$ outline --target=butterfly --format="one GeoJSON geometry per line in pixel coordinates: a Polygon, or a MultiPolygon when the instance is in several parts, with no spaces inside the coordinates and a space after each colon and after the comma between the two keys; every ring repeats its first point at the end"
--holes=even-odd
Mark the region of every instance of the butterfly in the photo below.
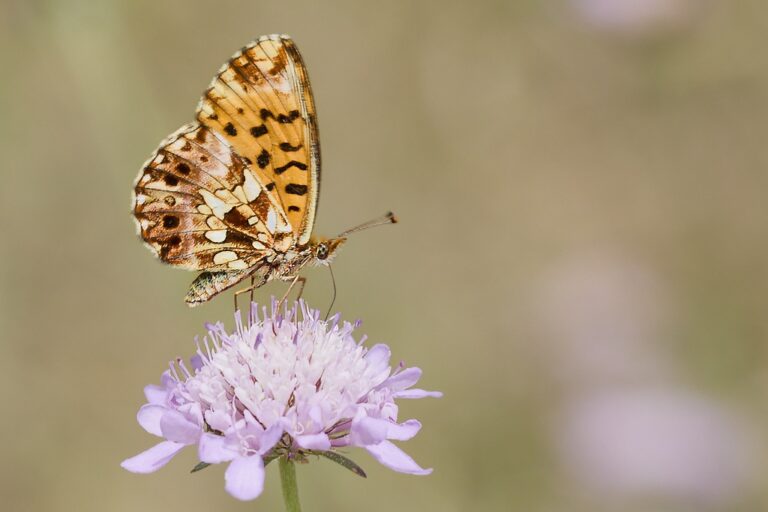
{"type": "Polygon", "coordinates": [[[291,38],[285,35],[270,35],[261,37],[234,54],[219,70],[198,104],[195,122],[184,126],[164,140],[142,168],[135,183],[133,210],[139,233],[151,251],[164,262],[185,269],[202,272],[192,283],[184,301],[191,306],[201,304],[248,278],[252,281],[249,291],[275,279],[292,282],[288,291],[299,281],[304,284],[300,271],[310,265],[329,264],[349,233],[375,225],[398,222],[392,213],[331,238],[313,236],[320,184],[320,153],[316,113],[307,71],[300,54],[291,38]]]}

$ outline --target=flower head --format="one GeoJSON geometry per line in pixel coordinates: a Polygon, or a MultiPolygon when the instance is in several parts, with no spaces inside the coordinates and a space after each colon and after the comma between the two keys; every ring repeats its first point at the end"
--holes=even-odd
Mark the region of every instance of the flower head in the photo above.
{"type": "Polygon", "coordinates": [[[252,304],[246,324],[237,314],[235,331],[229,334],[221,323],[207,326],[208,332],[190,362],[191,370],[179,359],[162,375],[161,386],[147,385],[145,392],[148,403],[141,407],[137,416],[140,425],[148,432],[166,439],[145,452],[123,461],[122,466],[131,472],[148,473],[160,468],[185,446],[196,445],[200,461],[207,464],[229,462],[225,475],[226,491],[242,500],[257,498],[263,487],[265,462],[281,457],[302,461],[312,454],[322,454],[336,460],[335,450],[351,446],[363,447],[379,462],[396,471],[414,474],[429,474],[432,469],[424,469],[389,440],[409,440],[420,430],[421,424],[415,418],[398,423],[397,398],[440,397],[441,393],[412,388],[421,376],[420,368],[390,367],[390,349],[382,343],[367,349],[351,335],[358,324],[342,323],[338,314],[328,321],[320,320],[320,314],[301,301],[281,313],[273,302],[271,312],[252,304]]]}

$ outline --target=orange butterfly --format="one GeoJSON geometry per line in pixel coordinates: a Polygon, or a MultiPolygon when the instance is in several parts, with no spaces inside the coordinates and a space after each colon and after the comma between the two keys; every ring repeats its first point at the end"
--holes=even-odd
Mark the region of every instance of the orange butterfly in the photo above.
{"type": "Polygon", "coordinates": [[[152,251],[164,262],[190,270],[203,271],[193,282],[184,300],[192,307],[204,302],[247,278],[251,279],[250,291],[274,279],[292,282],[288,291],[298,282],[307,281],[298,274],[308,265],[328,264],[348,233],[376,225],[397,222],[392,213],[329,239],[312,237],[320,183],[320,155],[316,114],[307,72],[299,52],[289,36],[271,35],[262,37],[235,53],[217,74],[198,105],[195,123],[186,125],[164,140],[139,173],[135,186],[134,213],[141,236],[152,251]]]}

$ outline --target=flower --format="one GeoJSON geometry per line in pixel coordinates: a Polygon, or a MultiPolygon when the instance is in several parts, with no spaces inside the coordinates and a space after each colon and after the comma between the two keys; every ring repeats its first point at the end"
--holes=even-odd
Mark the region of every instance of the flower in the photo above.
{"type": "Polygon", "coordinates": [[[421,429],[421,423],[413,418],[398,424],[396,399],[439,397],[441,393],[412,388],[421,376],[420,368],[398,365],[393,371],[389,364],[391,350],[382,343],[367,349],[351,335],[359,323],[341,322],[338,314],[327,321],[321,320],[319,311],[311,309],[301,300],[281,313],[273,300],[271,314],[253,304],[245,325],[239,313],[235,315],[236,329],[230,335],[221,323],[207,325],[208,332],[190,362],[192,371],[179,358],[163,373],[160,386],[150,385],[145,388],[147,403],[138,411],[137,420],[147,432],[166,439],[145,452],[121,462],[122,467],[135,473],[151,473],[164,466],[184,447],[196,444],[200,461],[206,464],[229,462],[225,475],[226,490],[239,500],[255,499],[263,489],[265,464],[278,457],[304,462],[311,454],[325,454],[334,461],[340,458],[334,451],[347,447],[363,447],[380,463],[398,472],[423,475],[433,470],[422,468],[390,440],[409,440],[421,429]]]}
{"type": "Polygon", "coordinates": [[[629,36],[650,36],[658,33],[662,34],[683,27],[695,18],[696,11],[704,6],[703,0],[570,0],[577,14],[583,21],[597,29],[629,36]]]}

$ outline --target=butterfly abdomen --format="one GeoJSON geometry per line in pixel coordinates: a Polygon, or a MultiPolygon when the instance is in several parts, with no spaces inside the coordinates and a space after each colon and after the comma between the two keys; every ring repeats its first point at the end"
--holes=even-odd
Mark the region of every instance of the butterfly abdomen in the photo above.
{"type": "MultiPolygon", "coordinates": [[[[231,271],[203,272],[193,281],[185,298],[185,302],[191,307],[204,303],[251,275],[249,270],[243,271],[231,271]]],[[[252,275],[256,278],[255,287],[263,285],[267,280],[266,275],[261,275],[256,272],[252,275]]]]}

